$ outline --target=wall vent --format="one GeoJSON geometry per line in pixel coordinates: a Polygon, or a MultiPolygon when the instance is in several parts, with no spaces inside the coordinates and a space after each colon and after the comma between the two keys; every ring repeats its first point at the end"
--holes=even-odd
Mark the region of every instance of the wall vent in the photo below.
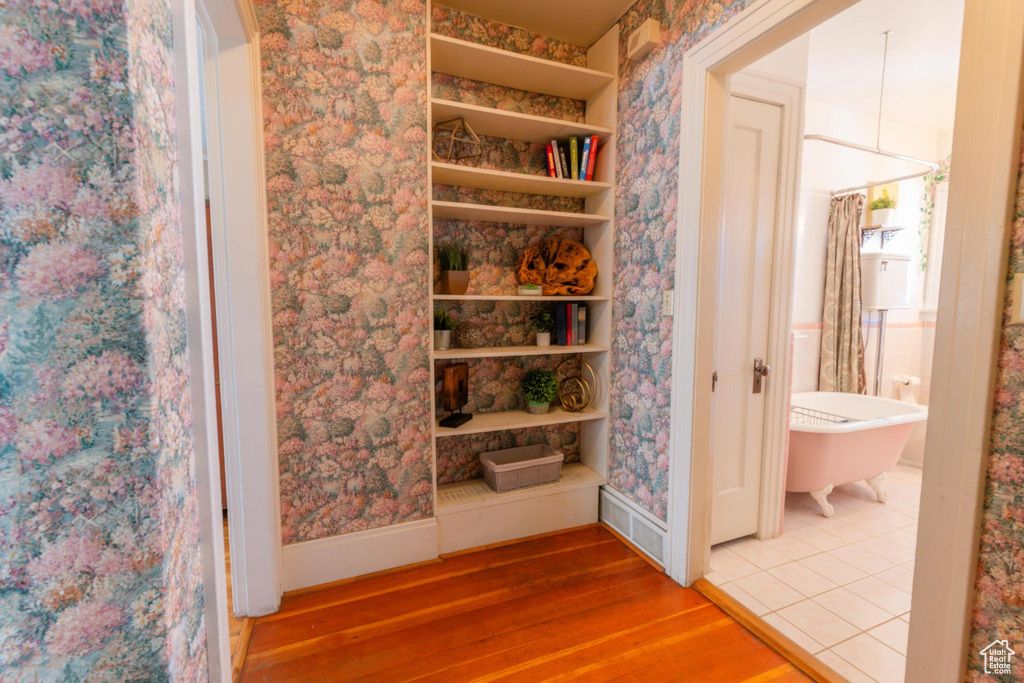
{"type": "Polygon", "coordinates": [[[630,541],[660,564],[664,566],[665,531],[651,523],[623,497],[610,489],[602,486],[600,500],[600,519],[630,541]]]}

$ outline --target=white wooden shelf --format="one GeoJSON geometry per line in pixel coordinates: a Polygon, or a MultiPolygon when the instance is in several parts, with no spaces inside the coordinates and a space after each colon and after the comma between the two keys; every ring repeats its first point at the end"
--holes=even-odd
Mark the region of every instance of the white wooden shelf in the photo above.
{"type": "Polygon", "coordinates": [[[486,358],[555,355],[563,355],[581,353],[594,353],[605,352],[609,350],[607,346],[592,344],[587,344],[568,346],[552,345],[545,347],[531,345],[515,346],[485,347],[466,349],[452,349],[441,351],[434,351],[433,356],[436,360],[471,358],[486,358]]]}
{"type": "Polygon", "coordinates": [[[438,487],[437,492],[438,502],[437,515],[449,514],[536,498],[586,488],[595,488],[607,483],[605,478],[582,463],[571,463],[563,466],[559,480],[551,483],[502,493],[494,492],[481,478],[438,487]]]}
{"type": "Polygon", "coordinates": [[[453,436],[535,427],[599,420],[608,417],[606,412],[594,410],[573,413],[552,407],[545,415],[535,415],[524,410],[487,412],[474,414],[472,420],[457,428],[449,428],[436,425],[436,434],[438,438],[453,436]]]}
{"type": "Polygon", "coordinates": [[[611,220],[611,216],[557,211],[537,210],[459,202],[431,201],[434,218],[458,219],[472,221],[495,222],[554,227],[564,227],[583,228],[599,226],[611,220]]]}
{"type": "Polygon", "coordinates": [[[464,118],[478,135],[544,144],[556,139],[597,135],[599,139],[598,153],[603,144],[613,135],[613,131],[608,128],[544,117],[530,115],[470,104],[432,98],[431,103],[433,121],[435,125],[439,122],[458,117],[464,118]]]}
{"type": "Polygon", "coordinates": [[[613,74],[524,55],[432,33],[430,37],[431,71],[474,80],[534,92],[581,100],[586,100],[616,80],[613,74]]]}
{"type": "Polygon", "coordinates": [[[454,301],[534,301],[551,302],[564,301],[568,302],[591,301],[609,301],[609,296],[582,295],[580,296],[564,295],[542,296],[498,295],[479,295],[465,294],[461,295],[441,294],[432,294],[433,300],[454,301]]]}
{"type": "Polygon", "coordinates": [[[605,182],[552,178],[548,176],[533,175],[464,166],[442,162],[431,162],[432,176],[433,183],[509,192],[580,198],[586,198],[608,190],[612,187],[611,183],[605,182]]]}

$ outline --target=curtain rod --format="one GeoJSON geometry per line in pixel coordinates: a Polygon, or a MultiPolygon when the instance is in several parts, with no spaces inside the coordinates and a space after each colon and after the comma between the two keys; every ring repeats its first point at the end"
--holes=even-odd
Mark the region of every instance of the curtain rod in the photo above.
{"type": "Polygon", "coordinates": [[[803,139],[824,142],[874,154],[909,162],[920,164],[927,166],[932,170],[939,168],[937,163],[924,160],[884,150],[878,147],[871,147],[834,138],[828,136],[813,134],[806,134],[803,139]]]}
{"type": "Polygon", "coordinates": [[[829,192],[832,197],[857,191],[883,185],[899,182],[916,178],[932,173],[931,169],[899,177],[890,179],[842,189],[842,190],[833,191],[829,192]]]}

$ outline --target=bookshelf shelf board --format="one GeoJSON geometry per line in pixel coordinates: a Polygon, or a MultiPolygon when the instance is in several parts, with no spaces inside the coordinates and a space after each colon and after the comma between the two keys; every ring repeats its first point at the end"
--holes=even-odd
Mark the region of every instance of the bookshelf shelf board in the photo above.
{"type": "Polygon", "coordinates": [[[569,180],[537,175],[490,170],[441,162],[431,162],[432,176],[433,183],[510,192],[581,198],[589,197],[610,189],[612,185],[608,182],[569,180]]]}
{"type": "Polygon", "coordinates": [[[464,118],[478,135],[545,144],[554,139],[560,140],[574,136],[582,137],[595,135],[599,136],[599,147],[613,135],[613,131],[608,128],[531,115],[445,100],[433,99],[431,103],[432,119],[435,123],[458,117],[464,118]]]}
{"type": "Polygon", "coordinates": [[[433,356],[435,360],[508,357],[553,355],[564,355],[582,353],[592,353],[605,352],[609,350],[606,345],[586,344],[570,346],[553,345],[545,347],[533,345],[473,348],[471,349],[453,349],[442,351],[434,351],[433,356]]]}
{"type": "Polygon", "coordinates": [[[606,484],[606,479],[592,469],[581,463],[571,463],[563,465],[559,480],[548,484],[520,489],[503,493],[498,493],[489,488],[483,479],[475,479],[447,485],[438,486],[438,515],[466,511],[488,506],[504,504],[566,492],[583,488],[597,487],[606,484]]]}
{"type": "Polygon", "coordinates": [[[432,33],[430,37],[431,63],[432,71],[473,80],[534,92],[585,101],[616,79],[613,74],[524,55],[432,33]]]}
{"type": "Polygon", "coordinates": [[[474,414],[473,419],[458,428],[448,428],[436,425],[436,438],[535,427],[598,420],[607,418],[607,413],[595,410],[572,413],[553,407],[545,415],[534,415],[525,410],[505,411],[474,414]]]}
{"type": "Polygon", "coordinates": [[[450,301],[459,301],[463,300],[474,301],[541,301],[545,302],[560,301],[570,302],[603,301],[608,301],[610,297],[590,295],[580,296],[563,295],[541,296],[497,295],[479,295],[465,294],[461,295],[443,294],[433,294],[431,298],[435,300],[450,301]]]}
{"type": "Polygon", "coordinates": [[[432,201],[433,218],[459,219],[473,221],[494,222],[551,227],[563,227],[584,228],[598,226],[611,220],[611,216],[566,212],[528,209],[458,202],[432,201]]]}

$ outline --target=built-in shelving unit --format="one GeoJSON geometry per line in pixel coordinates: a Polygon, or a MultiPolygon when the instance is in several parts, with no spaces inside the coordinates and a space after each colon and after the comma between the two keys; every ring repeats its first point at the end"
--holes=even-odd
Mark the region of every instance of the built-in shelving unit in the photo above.
{"type": "Polygon", "coordinates": [[[456,436],[579,423],[580,462],[565,465],[559,482],[502,494],[491,491],[481,479],[436,487],[436,505],[441,553],[594,522],[598,517],[598,488],[604,484],[607,469],[612,267],[618,31],[617,23],[587,51],[587,68],[540,59],[431,33],[428,42],[429,71],[533,92],[586,101],[585,121],[566,121],[436,98],[428,88],[429,131],[436,122],[462,116],[479,135],[535,143],[576,136],[598,135],[600,143],[593,181],[582,181],[430,161],[428,171],[431,184],[583,199],[583,213],[483,205],[467,201],[429,201],[431,224],[434,218],[519,226],[582,228],[583,240],[598,266],[598,282],[588,296],[526,296],[473,294],[464,295],[439,294],[434,291],[435,273],[430,272],[431,303],[486,301],[587,303],[587,344],[576,346],[507,346],[466,349],[431,350],[432,362],[579,354],[592,367],[598,383],[597,399],[588,411],[573,413],[554,408],[542,416],[519,410],[475,413],[472,420],[455,429],[433,425],[434,451],[456,436]]]}

